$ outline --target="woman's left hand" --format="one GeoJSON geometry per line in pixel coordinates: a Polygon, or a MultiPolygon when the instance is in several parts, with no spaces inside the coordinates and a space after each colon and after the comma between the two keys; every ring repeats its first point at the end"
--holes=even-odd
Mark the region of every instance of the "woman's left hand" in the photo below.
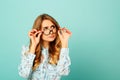
{"type": "Polygon", "coordinates": [[[68,46],[68,42],[69,38],[72,34],[69,30],[65,28],[60,28],[62,29],[58,30],[58,34],[62,44],[62,48],[67,48],[68,46]]]}

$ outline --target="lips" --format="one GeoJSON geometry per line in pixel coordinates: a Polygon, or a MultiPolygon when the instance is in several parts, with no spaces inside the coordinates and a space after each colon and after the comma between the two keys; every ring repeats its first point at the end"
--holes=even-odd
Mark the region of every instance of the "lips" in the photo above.
{"type": "Polygon", "coordinates": [[[54,38],[54,35],[50,35],[52,36],[49,36],[49,38],[54,38]]]}

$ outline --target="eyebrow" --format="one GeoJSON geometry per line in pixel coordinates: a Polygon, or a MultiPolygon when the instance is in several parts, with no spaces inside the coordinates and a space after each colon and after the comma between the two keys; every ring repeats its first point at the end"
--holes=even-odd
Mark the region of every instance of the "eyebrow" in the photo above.
{"type": "MultiPolygon", "coordinates": [[[[56,26],[54,24],[49,27],[56,26]]],[[[45,26],[42,28],[48,27],[50,26],[45,26]]]]}

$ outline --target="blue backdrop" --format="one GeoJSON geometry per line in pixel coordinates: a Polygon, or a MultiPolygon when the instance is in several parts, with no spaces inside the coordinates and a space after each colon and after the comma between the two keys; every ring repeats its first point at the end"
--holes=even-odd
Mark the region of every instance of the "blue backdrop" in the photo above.
{"type": "Polygon", "coordinates": [[[70,76],[63,77],[62,80],[120,80],[120,0],[1,0],[0,3],[0,79],[3,80],[25,80],[18,75],[18,69],[17,69],[20,62],[21,48],[23,44],[28,45],[29,41],[29,39],[27,36],[28,31],[32,28],[33,23],[36,17],[40,14],[45,13],[49,14],[55,18],[63,28],[65,25],[67,28],[71,30],[73,34],[69,41],[70,55],[72,63],[71,67],[71,71],[69,75],[70,76]]]}

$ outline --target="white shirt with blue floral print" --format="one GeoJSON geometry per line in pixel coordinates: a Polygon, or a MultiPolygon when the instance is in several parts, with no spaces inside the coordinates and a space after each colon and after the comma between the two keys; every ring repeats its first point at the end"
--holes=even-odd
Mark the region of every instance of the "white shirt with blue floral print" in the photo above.
{"type": "Polygon", "coordinates": [[[60,80],[61,76],[64,75],[68,75],[70,71],[69,67],[71,64],[70,58],[69,55],[69,48],[61,48],[59,61],[58,61],[57,65],[53,65],[48,63],[48,58],[49,54],[48,53],[48,49],[44,48],[42,49],[42,53],[44,57],[44,59],[41,63],[36,70],[33,71],[32,69],[33,63],[34,60],[36,55],[27,51],[29,51],[29,48],[24,46],[23,45],[22,52],[21,62],[18,68],[19,74],[21,76],[25,78],[27,78],[27,80],[60,80]]]}

